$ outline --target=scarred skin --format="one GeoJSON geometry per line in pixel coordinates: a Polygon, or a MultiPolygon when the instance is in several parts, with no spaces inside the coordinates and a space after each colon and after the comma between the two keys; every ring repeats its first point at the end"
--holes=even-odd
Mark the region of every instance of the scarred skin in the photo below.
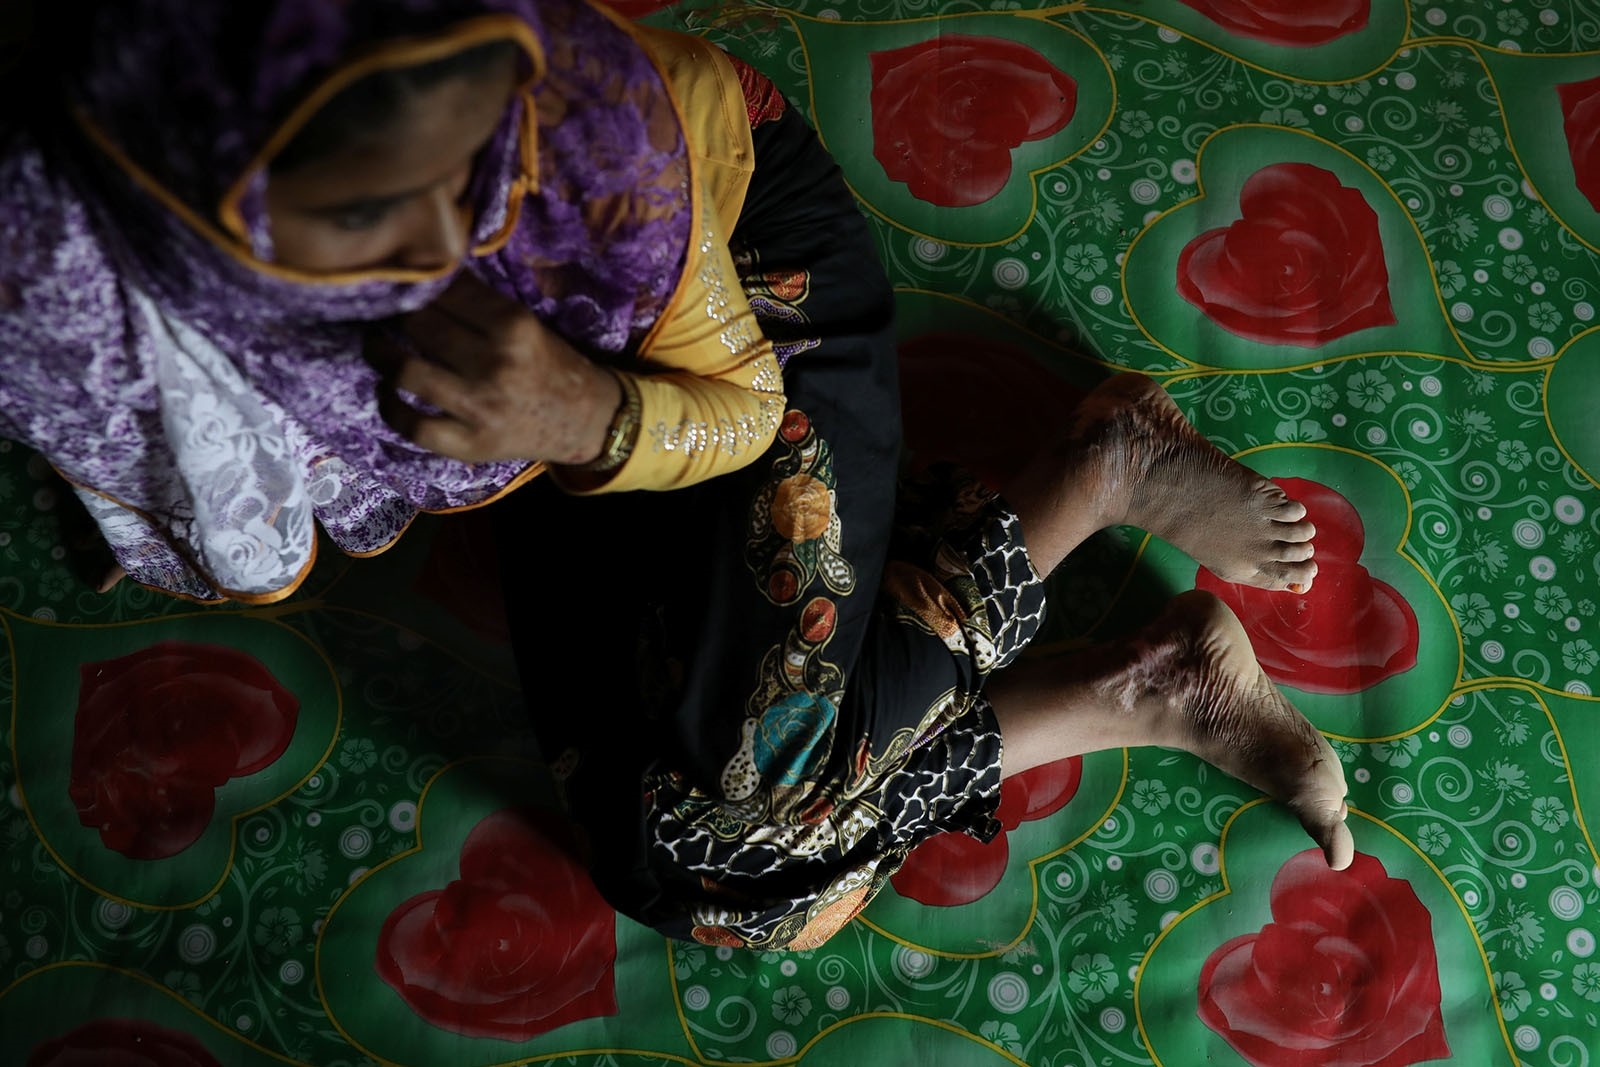
{"type": "Polygon", "coordinates": [[[1328,743],[1259,668],[1242,625],[1222,601],[1211,593],[1195,590],[1179,595],[1133,642],[1122,694],[1132,703],[1142,703],[1160,742],[1189,752],[1287,805],[1297,816],[1337,870],[1349,865],[1354,843],[1344,821],[1346,784],[1339,760],[1328,743]]]}
{"type": "Polygon", "coordinates": [[[1175,545],[1225,580],[1266,589],[1305,592],[1317,573],[1313,549],[1314,526],[1305,520],[1306,508],[1269,480],[1229,458],[1198,434],[1162,387],[1142,375],[1123,374],[1094,390],[1079,414],[1081,430],[1077,443],[1103,469],[1096,479],[1106,493],[1102,522],[1140,526],[1175,545]]]}

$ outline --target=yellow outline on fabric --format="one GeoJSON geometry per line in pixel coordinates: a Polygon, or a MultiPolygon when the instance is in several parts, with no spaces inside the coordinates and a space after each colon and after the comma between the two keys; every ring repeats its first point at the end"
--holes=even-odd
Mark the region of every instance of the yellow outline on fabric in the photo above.
{"type": "Polygon", "coordinates": [[[1592,473],[1585,467],[1574,459],[1556,431],[1550,412],[1548,403],[1550,380],[1557,360],[1579,341],[1600,332],[1600,324],[1588,328],[1570,339],[1557,353],[1545,369],[1545,379],[1540,390],[1540,405],[1545,425],[1552,442],[1571,468],[1596,488],[1600,488],[1600,473],[1592,473]]]}
{"type": "Polygon", "coordinates": [[[1525,680],[1517,680],[1513,684],[1479,685],[1463,690],[1463,695],[1470,693],[1509,690],[1513,691],[1520,690],[1531,696],[1544,713],[1559,747],[1573,808],[1573,821],[1581,833],[1583,840],[1589,851],[1591,868],[1600,863],[1600,853],[1596,852],[1595,845],[1577,793],[1574,770],[1568,748],[1550,708],[1537,688],[1525,680]]]}
{"type": "MultiPolygon", "coordinates": [[[[340,1022],[330,1005],[323,977],[322,955],[324,939],[338,911],[360,886],[385,868],[422,851],[424,847],[422,827],[424,807],[434,787],[446,773],[468,765],[491,763],[542,769],[543,765],[524,758],[487,754],[464,757],[442,765],[426,782],[416,802],[415,844],[390,856],[368,869],[346,887],[328,908],[314,942],[312,965],[318,999],[331,1026],[350,1046],[384,1067],[405,1067],[401,1063],[378,1055],[353,1037],[340,1022]]],[[[645,1049],[611,1048],[593,1048],[562,1051],[530,1057],[521,1054],[510,1059],[482,1063],[476,1067],[524,1067],[528,1064],[583,1055],[650,1056],[683,1064],[687,1067],[699,1067],[698,1062],[675,1054],[645,1049]]],[[[614,913],[617,917],[632,922],[620,913],[614,913]]]]}
{"type": "MultiPolygon", "coordinates": [[[[1492,685],[1506,687],[1519,687],[1546,695],[1582,703],[1600,701],[1600,694],[1581,694],[1555,688],[1547,684],[1516,676],[1496,675],[1490,675],[1463,681],[1462,686],[1492,685]]],[[[1600,860],[1599,852],[1596,860],[1600,860]]]]}
{"type": "Polygon", "coordinates": [[[820,1041],[841,1029],[863,1022],[883,1020],[897,1020],[935,1027],[965,1039],[990,1051],[1018,1067],[1030,1067],[1027,1063],[1005,1049],[982,1037],[945,1020],[893,1011],[871,1011],[839,1019],[814,1035],[791,1056],[779,1059],[753,1060],[707,1059],[691,1037],[690,1044],[697,1058],[694,1062],[698,1067],[706,1067],[738,1064],[742,1067],[789,1067],[802,1061],[820,1041]]]}
{"type": "Polygon", "coordinates": [[[1600,55],[1600,50],[1565,52],[1528,52],[1504,48],[1460,36],[1447,34],[1405,38],[1407,47],[1424,47],[1436,45],[1448,45],[1464,47],[1474,51],[1488,52],[1517,58],[1540,59],[1592,58],[1600,55]]]}
{"type": "MultiPolygon", "coordinates": [[[[1116,810],[1126,792],[1129,773],[1129,754],[1127,748],[1121,748],[1122,768],[1117,790],[1108,805],[1086,830],[1053,851],[1029,860],[1027,864],[1032,896],[1027,917],[1020,931],[1009,943],[981,952],[961,953],[932,948],[910,941],[891,932],[860,914],[853,920],[879,936],[897,945],[941,959],[970,960],[998,958],[1024,942],[1037,919],[1039,894],[1037,866],[1066,853],[1092,836],[1116,810]]],[[[667,962],[668,980],[675,1009],[686,1039],[697,1057],[705,1059],[684,1012],[674,960],[675,947],[669,940],[667,962]]],[[[851,1017],[813,1037],[795,1056],[787,1059],[757,1062],[752,1067],[773,1067],[794,1062],[805,1055],[805,1050],[837,1026],[862,1018],[885,1017],[902,1017],[930,1023],[934,1020],[891,1013],[868,1013],[851,1017]]],[[[955,1031],[981,1042],[982,1039],[963,1031],[955,1031]]],[[[705,1061],[719,1063],[733,1061],[705,1061]]]]}
{"type": "MultiPolygon", "coordinates": [[[[1194,154],[1196,195],[1171,206],[1154,217],[1135,234],[1124,250],[1121,274],[1122,300],[1136,328],[1157,350],[1189,363],[1195,362],[1179,355],[1155,338],[1136,311],[1128,296],[1127,262],[1138,243],[1168,216],[1195,205],[1209,197],[1203,175],[1203,157],[1213,141],[1223,134],[1241,130],[1258,129],[1300,136],[1326,147],[1343,156],[1373,179],[1386,192],[1413,235],[1427,262],[1429,277],[1438,300],[1440,314],[1452,338],[1471,365],[1495,366],[1509,361],[1485,361],[1475,355],[1458,332],[1450,314],[1433,268],[1432,251],[1410,212],[1401,202],[1387,180],[1340,145],[1308,131],[1258,122],[1233,123],[1214,129],[1202,142],[1194,154]]],[[[1355,353],[1304,364],[1310,366],[1325,362],[1336,362],[1368,353],[1355,353]]],[[[1245,342],[1267,349],[1284,348],[1240,338],[1245,342]]],[[[1450,358],[1447,354],[1414,353],[1427,358],[1450,358]]],[[[1365,331],[1359,330],[1344,336],[1349,337],[1365,331]]],[[[1229,367],[1221,370],[1253,370],[1229,367]]],[[[1395,329],[1398,323],[1380,329],[1395,329]]]]}
{"type": "Polygon", "coordinates": [[[42,965],[25,973],[0,990],[0,1001],[27,982],[49,972],[65,970],[81,970],[113,973],[132,980],[162,994],[188,1013],[196,1016],[208,1024],[220,1035],[239,1045],[245,1046],[267,1058],[296,1067],[316,1067],[314,1065],[265,1048],[254,1040],[226,1027],[218,1020],[206,1014],[186,998],[142,973],[92,960],[64,960],[42,965]]]}
{"type": "MultiPolygon", "coordinates": [[[[806,72],[808,111],[817,116],[814,70],[808,42],[796,24],[797,20],[836,27],[904,26],[916,23],[947,23],[966,18],[1018,17],[1035,21],[1046,21],[1084,43],[1099,58],[1107,73],[1111,90],[1110,105],[1105,122],[1077,151],[1027,172],[1030,195],[1030,205],[1025,222],[1008,236],[987,242],[956,241],[921,232],[888,215],[864,195],[845,177],[845,183],[860,207],[895,228],[918,238],[955,248],[989,248],[1001,246],[1019,237],[1033,225],[1038,209],[1038,177],[1083,155],[1109,130],[1117,110],[1118,94],[1114,72],[1098,44],[1076,28],[1052,21],[1052,16],[1088,9],[1079,3],[1070,3],[1034,11],[971,11],[913,18],[840,22],[797,13],[784,8],[752,4],[751,10],[774,14],[788,21],[797,38],[806,72]]],[[[819,143],[830,152],[820,118],[814,127],[819,143]]]]}
{"type": "Polygon", "coordinates": [[[1526,679],[1514,678],[1484,678],[1459,686],[1454,695],[1466,696],[1478,693],[1516,691],[1531,697],[1544,714],[1559,747],[1573,809],[1573,821],[1579,830],[1592,860],[1600,864],[1600,857],[1583,813],[1583,809],[1576,787],[1576,776],[1567,745],[1553,714],[1544,698],[1546,694],[1578,699],[1578,695],[1550,690],[1526,679]]]}
{"type": "MultiPolygon", "coordinates": [[[[616,1048],[588,1048],[562,1051],[523,1057],[500,1064],[474,1065],[474,1067],[530,1067],[534,1064],[550,1062],[557,1059],[570,1060],[580,1056],[599,1056],[648,1057],[690,1067],[705,1067],[701,1061],[690,1059],[679,1054],[650,1049],[616,1048]]],[[[392,1067],[415,1067],[414,1062],[407,1065],[396,1064],[392,1067]]]]}
{"type": "Polygon", "coordinates": [[[1526,58],[1581,58],[1600,55],[1600,52],[1556,53],[1528,53],[1514,52],[1459,38],[1427,39],[1425,45],[1442,44],[1466,49],[1481,66],[1484,78],[1494,95],[1494,101],[1505,136],[1505,146],[1509,150],[1526,187],[1534,192],[1533,199],[1554,221],[1576,241],[1596,254],[1600,254],[1600,246],[1579,234],[1560,212],[1554,210],[1534,183],[1532,176],[1516,146],[1510,127],[1503,95],[1492,69],[1483,57],[1483,52],[1526,58]]]}
{"type": "Polygon", "coordinates": [[[986,959],[1002,956],[1024,942],[1038,917],[1039,883],[1037,866],[1063,855],[1090,838],[1116,810],[1127,790],[1130,764],[1129,750],[1125,747],[1119,749],[1105,749],[1097,751],[1120,751],[1122,756],[1121,776],[1115,794],[1100,815],[1093,820],[1090,827],[1066,843],[1049,852],[1029,860],[1028,867],[1032,893],[1028,916],[1020,932],[1008,943],[980,952],[963,953],[937,949],[922,945],[890,932],[862,915],[856,920],[880,936],[898,945],[942,959],[963,960],[986,959]]]}
{"type": "MultiPolygon", "coordinates": [[[[1559,359],[1560,354],[1521,361],[1501,360],[1490,362],[1455,355],[1403,350],[1379,349],[1347,354],[1299,364],[1267,368],[1221,367],[1196,365],[1195,370],[1155,371],[1138,371],[1150,377],[1169,376],[1175,380],[1186,380],[1229,375],[1246,375],[1259,376],[1283,373],[1303,373],[1320,367],[1329,368],[1354,361],[1382,359],[1402,359],[1431,361],[1483,372],[1542,372],[1547,370],[1559,359]]],[[[1598,324],[1592,329],[1600,329],[1598,324]]]]}
{"type": "MultiPolygon", "coordinates": [[[[984,1048],[1020,1067],[1030,1067],[1027,1063],[998,1045],[945,1020],[901,1012],[875,1011],[852,1016],[829,1025],[806,1042],[792,1059],[774,1062],[795,1063],[807,1056],[813,1046],[832,1033],[859,1022],[886,1019],[901,1020],[934,1027],[956,1035],[984,1048]]],[[[760,1063],[751,1067],[764,1067],[760,1063]]]]}
{"type": "Polygon", "coordinates": [[[635,47],[646,56],[662,86],[685,145],[685,161],[690,197],[691,234],[687,246],[681,271],[665,304],[637,346],[636,353],[642,356],[648,353],[669,320],[679,315],[681,306],[688,298],[689,281],[694,277],[704,257],[698,252],[700,241],[693,235],[703,228],[704,193],[698,155],[688,141],[688,123],[680,101],[674,92],[664,64],[651,48],[647,47],[631,20],[625,18],[602,2],[588,5],[626,34],[635,47]]]}
{"type": "Polygon", "coordinates": [[[129,512],[141,520],[158,539],[192,572],[223,599],[215,601],[206,600],[187,593],[145,583],[130,575],[129,579],[144,588],[177,600],[204,606],[220,606],[230,601],[253,606],[271,605],[291,596],[310,575],[318,558],[320,538],[314,535],[311,539],[306,561],[290,582],[283,588],[266,593],[247,593],[229,590],[213,580],[209,573],[192,558],[186,544],[181,544],[169,537],[163,523],[150,513],[110,494],[82,483],[54,467],[57,474],[73,488],[93,495],[129,512]]]}
{"type": "Polygon", "coordinates": [[[524,102],[523,129],[518,148],[523,170],[509,197],[513,209],[499,232],[483,244],[502,244],[516,226],[516,205],[530,188],[522,183],[537,176],[528,166],[537,156],[537,118],[529,90],[548,73],[543,47],[528,25],[515,15],[489,14],[466,19],[437,33],[388,41],[335,69],[297,103],[222,196],[217,215],[235,240],[247,245],[248,232],[238,207],[251,181],[331,99],[358,80],[378,71],[429,63],[495,40],[512,40],[522,48],[530,63],[530,72],[512,91],[524,102]]]}
{"type": "MultiPolygon", "coordinates": [[[[510,38],[521,44],[535,62],[535,79],[542,77],[546,66],[543,51],[527,26],[512,15],[486,15],[460,23],[445,36],[402,40],[341,69],[312,94],[319,99],[333,94],[360,73],[398,63],[393,54],[448,54],[481,40],[510,38]]],[[[442,276],[454,267],[431,271],[365,271],[310,275],[256,260],[247,250],[242,252],[128,158],[88,117],[79,115],[87,134],[145,189],[192,226],[250,269],[316,283],[377,280],[421,281],[442,276]]],[[[200,579],[225,600],[253,606],[276,604],[297,592],[316,566],[320,537],[313,537],[307,562],[287,585],[266,593],[247,593],[225,588],[168,537],[154,517],[112,495],[63,476],[71,484],[137,515],[200,579]]],[[[453,514],[493,504],[548,470],[547,464],[533,460],[522,471],[482,500],[446,508],[419,508],[385,544],[365,552],[340,551],[350,558],[371,558],[390,550],[420,514],[453,514]]],[[[523,163],[533,184],[513,187],[507,221],[500,234],[471,251],[474,256],[489,254],[505,243],[514,231],[522,198],[537,188],[531,136],[537,132],[536,107],[524,90],[523,163]]],[[[632,24],[601,4],[594,8],[623,30],[649,60],[660,79],[680,130],[688,128],[682,110],[658,57],[633,33],[632,24]]],[[[639,346],[643,353],[685,295],[684,279],[690,277],[693,264],[687,259],[665,308],[639,346]]],[[[689,174],[690,210],[699,219],[703,197],[697,158],[692,150],[685,157],[689,174]]],[[[147,589],[198,605],[210,605],[216,602],[130,579],[147,589]]],[[[258,159],[266,159],[276,150],[271,140],[258,159]]],[[[235,184],[239,192],[253,170],[249,168],[235,184]]],[[[290,117],[304,123],[299,113],[310,106],[310,98],[290,117]]],[[[326,528],[313,516],[315,527],[326,528]]]]}
{"type": "Polygon", "coordinates": [[[234,868],[241,822],[247,818],[277,805],[306,784],[327,761],[342,732],[344,723],[343,689],[332,661],[322,647],[303,634],[272,617],[235,611],[230,613],[242,618],[253,618],[291,634],[313,650],[328,672],[335,694],[333,727],[327,747],[296,782],[261,803],[230,816],[229,847],[221,875],[201,896],[178,904],[154,904],[133,900],[111,892],[79,873],[51,844],[27,800],[17,749],[18,715],[21,701],[18,662],[10,619],[31,625],[64,630],[106,630],[158,626],[169,621],[216,617],[215,611],[167,615],[123,622],[78,624],[41,620],[21,615],[5,607],[0,607],[0,630],[4,631],[8,655],[13,666],[11,719],[9,744],[17,794],[23,812],[36,837],[64,873],[77,883],[108,899],[148,912],[174,912],[192,908],[214,896],[221,888],[234,868]]]}
{"type": "Polygon", "coordinates": [[[1322,731],[1329,739],[1353,743],[1378,743],[1399,739],[1425,728],[1440,716],[1463,679],[1465,668],[1464,643],[1458,621],[1450,608],[1448,599],[1431,574],[1407,551],[1414,515],[1413,502],[1402,478],[1383,460],[1349,447],[1325,442],[1274,442],[1248,448],[1233,456],[1238,461],[1253,453],[1292,448],[1308,448],[1344,454],[1370,462],[1392,478],[1399,489],[1406,508],[1406,520],[1398,543],[1389,551],[1413,567],[1438,598],[1455,632],[1458,656],[1453,679],[1443,703],[1422,724],[1395,734],[1369,737],[1357,737],[1322,731]]]}
{"type": "MultiPolygon", "coordinates": [[[[329,285],[375,282],[419,283],[446,277],[459,267],[455,263],[429,270],[393,268],[326,272],[305,271],[258,259],[243,240],[243,224],[238,217],[236,201],[255,172],[256,160],[225,194],[218,209],[222,230],[180,199],[140,165],[81,108],[74,112],[75,121],[91,142],[143,190],[224,253],[248,270],[290,282],[329,285]],[[226,232],[239,226],[238,235],[226,232]]],[[[445,35],[423,39],[410,38],[394,43],[332,75],[324,87],[334,82],[343,87],[342,70],[356,69],[363,73],[392,64],[384,59],[393,55],[444,55],[483,41],[509,38],[521,45],[542,71],[544,54],[531,30],[513,15],[486,15],[462,22],[445,35]]],[[[528,187],[526,173],[514,183],[508,203],[507,225],[488,242],[471,250],[473,255],[486,254],[509,238],[528,187]]],[[[524,139],[520,147],[525,167],[529,160],[528,130],[537,128],[531,99],[524,90],[524,139]]],[[[299,106],[293,114],[302,125],[307,117],[299,106]]],[[[278,146],[276,134],[268,143],[275,152],[278,146]]]]}
{"type": "MultiPolygon", "coordinates": [[[[1145,1025],[1139,993],[1146,966],[1158,946],[1185,920],[1204,908],[1233,894],[1226,861],[1226,847],[1234,822],[1251,807],[1271,802],[1266,798],[1246,802],[1230,816],[1219,835],[1218,852],[1222,888],[1187,908],[1163,928],[1141,958],[1134,979],[1134,1016],[1139,1035],[1151,1057],[1154,1067],[1168,1067],[1155,1051],[1145,1025]]],[[[1450,881],[1432,860],[1409,838],[1383,819],[1351,806],[1348,812],[1376,825],[1407,846],[1438,879],[1445,892],[1456,905],[1476,947],[1488,987],[1493,994],[1495,987],[1487,952],[1469,912],[1450,881]]],[[[1521,1063],[1506,1026],[1497,999],[1493,1005],[1496,1019],[1513,1067],[1521,1063]]]]}
{"type": "MultiPolygon", "coordinates": [[[[1413,23],[1409,5],[1404,8],[1406,20],[1398,43],[1393,51],[1376,67],[1351,77],[1328,80],[1314,80],[1280,69],[1269,68],[1153,17],[1132,11],[1086,5],[1081,9],[1089,13],[1121,16],[1136,20],[1176,34],[1259,73],[1304,84],[1326,86],[1347,84],[1371,78],[1389,67],[1401,52],[1407,48],[1413,23]]],[[[1218,31],[1224,36],[1239,37],[1243,35],[1231,33],[1217,24],[1218,31]]]]}

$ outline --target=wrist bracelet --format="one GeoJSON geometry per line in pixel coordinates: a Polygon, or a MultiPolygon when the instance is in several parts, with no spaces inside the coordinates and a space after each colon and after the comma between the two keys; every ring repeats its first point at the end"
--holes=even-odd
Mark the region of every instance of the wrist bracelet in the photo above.
{"type": "Polygon", "coordinates": [[[631,375],[608,369],[621,387],[622,398],[608,427],[605,441],[601,453],[593,460],[578,466],[574,469],[592,472],[606,472],[621,466],[630,456],[635,445],[641,421],[642,403],[637,386],[631,375]]]}

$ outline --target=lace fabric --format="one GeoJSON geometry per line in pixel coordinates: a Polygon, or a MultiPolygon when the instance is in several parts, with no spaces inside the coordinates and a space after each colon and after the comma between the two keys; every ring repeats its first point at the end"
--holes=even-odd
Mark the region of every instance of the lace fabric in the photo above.
{"type": "Polygon", "coordinates": [[[587,338],[589,355],[614,363],[631,350],[660,316],[683,270],[692,223],[688,150],[673,105],[653,65],[646,71],[626,60],[641,51],[632,38],[594,8],[586,5],[545,12],[547,73],[535,101],[540,144],[539,193],[522,204],[522,219],[504,248],[484,262],[483,274],[509,295],[514,295],[565,336],[587,338]]]}

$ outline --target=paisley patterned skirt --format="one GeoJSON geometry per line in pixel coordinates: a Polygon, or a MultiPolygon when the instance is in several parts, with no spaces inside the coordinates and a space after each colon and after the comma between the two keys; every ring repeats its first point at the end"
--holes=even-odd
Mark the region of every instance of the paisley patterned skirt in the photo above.
{"type": "Polygon", "coordinates": [[[528,561],[508,578],[513,635],[535,728],[586,843],[596,884],[618,910],[675,938],[758,949],[813,947],[864,908],[917,843],[945,829],[991,838],[1000,784],[1001,738],[981,688],[988,673],[1013,659],[1038,629],[1045,599],[1010,510],[954,471],[937,471],[913,485],[899,483],[900,426],[891,291],[878,265],[870,233],[835,165],[805,123],[767,95],[763,112],[752,106],[758,168],[733,242],[745,289],[784,362],[789,408],[777,439],[763,457],[743,470],[680,492],[571,499],[537,483],[495,506],[503,559],[528,561]]]}

